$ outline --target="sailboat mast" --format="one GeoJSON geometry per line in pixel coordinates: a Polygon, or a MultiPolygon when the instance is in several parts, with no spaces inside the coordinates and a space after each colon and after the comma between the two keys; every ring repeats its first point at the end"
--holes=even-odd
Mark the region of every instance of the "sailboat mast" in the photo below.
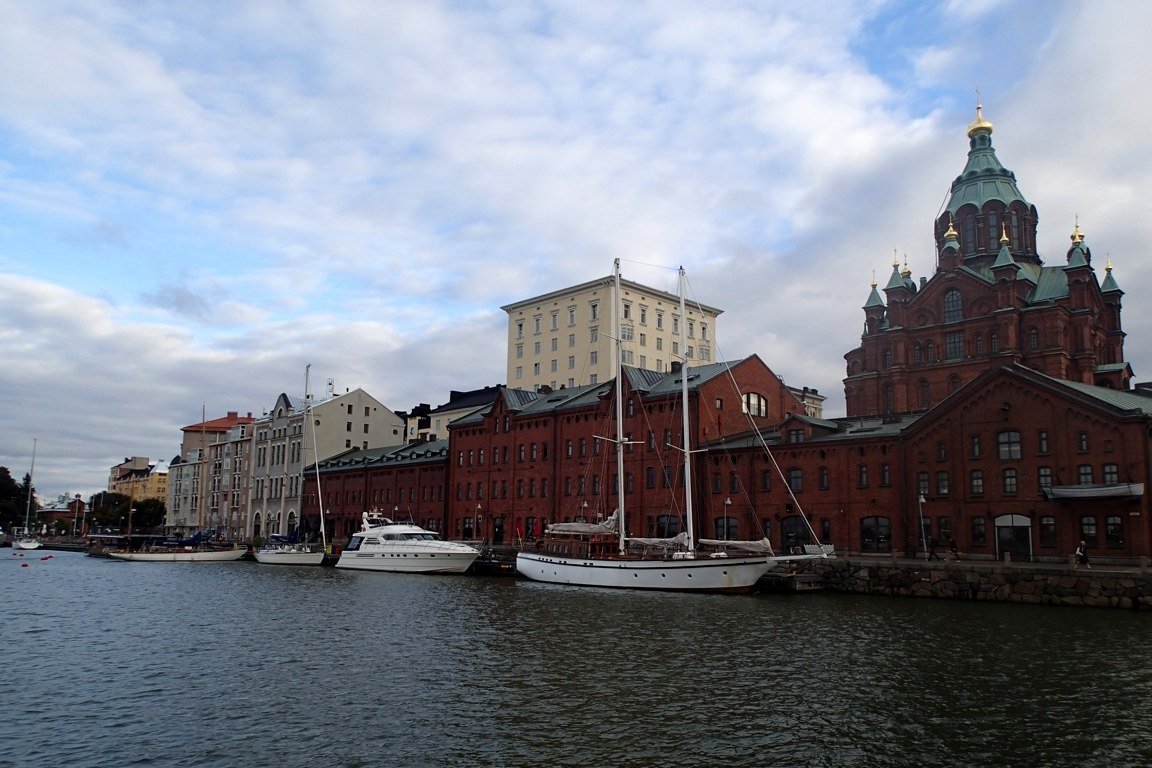
{"type": "Polygon", "coordinates": [[[687,548],[688,552],[694,552],[695,546],[693,500],[691,461],[691,446],[688,386],[688,362],[685,327],[687,322],[685,299],[685,272],[682,265],[679,270],[679,308],[680,312],[679,331],[680,353],[682,361],[681,368],[682,426],[682,440],[684,455],[684,478],[687,548]]]}
{"type": "Polygon", "coordinates": [[[30,514],[33,492],[33,481],[37,444],[38,440],[34,437],[34,445],[29,476],[28,492],[26,502],[25,535],[31,535],[29,530],[30,520],[30,514]]]}
{"type": "Polygon", "coordinates": [[[621,555],[625,554],[627,530],[624,507],[624,452],[622,386],[623,371],[621,337],[621,298],[620,261],[617,257],[614,261],[614,280],[615,294],[614,315],[615,366],[616,370],[615,383],[616,449],[616,459],[617,479],[616,486],[618,505],[618,548],[621,555]]]}
{"type": "MultiPolygon", "coordinates": [[[[323,550],[327,550],[323,503],[323,497],[320,484],[319,461],[315,423],[311,415],[311,397],[309,391],[310,363],[306,366],[305,387],[305,409],[306,429],[311,428],[314,459],[314,467],[316,479],[316,489],[318,502],[320,531],[323,550]]],[[[307,463],[306,458],[307,444],[306,442],[304,447],[305,455],[305,467],[307,463]]]]}

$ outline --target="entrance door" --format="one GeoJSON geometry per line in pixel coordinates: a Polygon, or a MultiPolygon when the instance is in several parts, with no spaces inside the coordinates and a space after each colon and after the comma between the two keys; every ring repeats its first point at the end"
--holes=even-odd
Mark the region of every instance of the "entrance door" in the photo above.
{"type": "Polygon", "coordinates": [[[1003,560],[1006,553],[1011,554],[1011,560],[1015,562],[1029,562],[1032,558],[1031,531],[1031,520],[1023,515],[1003,515],[995,518],[997,550],[997,558],[1003,560]]]}
{"type": "Polygon", "coordinates": [[[496,545],[502,545],[504,542],[504,517],[498,517],[494,519],[493,528],[493,543],[496,545]]]}

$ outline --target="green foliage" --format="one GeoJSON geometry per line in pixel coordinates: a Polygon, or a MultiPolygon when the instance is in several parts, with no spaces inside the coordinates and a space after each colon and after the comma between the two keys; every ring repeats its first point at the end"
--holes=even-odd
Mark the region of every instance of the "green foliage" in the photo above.
{"type": "Polygon", "coordinates": [[[132,520],[133,529],[137,532],[149,533],[163,525],[166,515],[166,503],[158,499],[144,499],[137,501],[134,505],[132,520]]]}
{"type": "Polygon", "coordinates": [[[5,530],[9,530],[15,525],[23,525],[23,520],[22,510],[19,506],[20,497],[20,488],[7,467],[0,466],[0,524],[5,530]]]}

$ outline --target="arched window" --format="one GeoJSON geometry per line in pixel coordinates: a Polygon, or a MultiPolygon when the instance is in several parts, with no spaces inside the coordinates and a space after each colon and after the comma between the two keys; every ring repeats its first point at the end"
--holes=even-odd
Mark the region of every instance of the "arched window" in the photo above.
{"type": "Polygon", "coordinates": [[[926,362],[929,363],[935,362],[935,348],[933,342],[928,342],[926,345],[926,362]]]}
{"type": "Polygon", "coordinates": [[[878,516],[864,517],[860,521],[861,550],[867,552],[890,551],[891,547],[890,537],[891,525],[890,518],[878,516]]]}
{"type": "Polygon", "coordinates": [[[768,412],[767,405],[767,401],[764,397],[757,393],[746,393],[742,399],[742,409],[744,413],[757,417],[766,417],[768,412]]]}
{"type": "Polygon", "coordinates": [[[954,393],[960,388],[961,384],[961,380],[959,375],[953,374],[949,379],[949,394],[954,393]]]}
{"type": "Polygon", "coordinates": [[[885,349],[883,355],[883,368],[887,369],[891,368],[892,364],[892,355],[891,350],[885,349]]]}
{"type": "Polygon", "coordinates": [[[962,319],[962,299],[960,291],[955,289],[951,289],[945,293],[943,302],[944,312],[944,322],[954,322],[962,319]]]}
{"type": "Polygon", "coordinates": [[[921,348],[919,344],[915,344],[913,348],[913,364],[918,366],[921,362],[921,348]]]}
{"type": "Polygon", "coordinates": [[[1029,349],[1031,351],[1038,351],[1040,346],[1040,337],[1038,328],[1034,327],[1029,329],[1028,339],[1029,349]]]}
{"type": "Polygon", "coordinates": [[[920,408],[928,408],[930,404],[930,391],[928,379],[922,379],[919,381],[918,394],[918,404],[920,408]]]}
{"type": "Polygon", "coordinates": [[[993,332],[989,334],[989,344],[990,352],[994,354],[999,352],[999,347],[998,334],[993,332]]]}

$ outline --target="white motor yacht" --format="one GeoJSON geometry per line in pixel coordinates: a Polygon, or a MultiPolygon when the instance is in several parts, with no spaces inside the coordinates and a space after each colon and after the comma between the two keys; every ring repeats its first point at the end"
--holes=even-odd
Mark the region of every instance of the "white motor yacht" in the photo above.
{"type": "Polygon", "coordinates": [[[479,550],[466,544],[441,540],[438,534],[409,523],[396,523],[389,519],[364,513],[363,529],[353,534],[348,545],[344,548],[336,565],[337,568],[410,573],[463,573],[480,554],[479,550]]]}

